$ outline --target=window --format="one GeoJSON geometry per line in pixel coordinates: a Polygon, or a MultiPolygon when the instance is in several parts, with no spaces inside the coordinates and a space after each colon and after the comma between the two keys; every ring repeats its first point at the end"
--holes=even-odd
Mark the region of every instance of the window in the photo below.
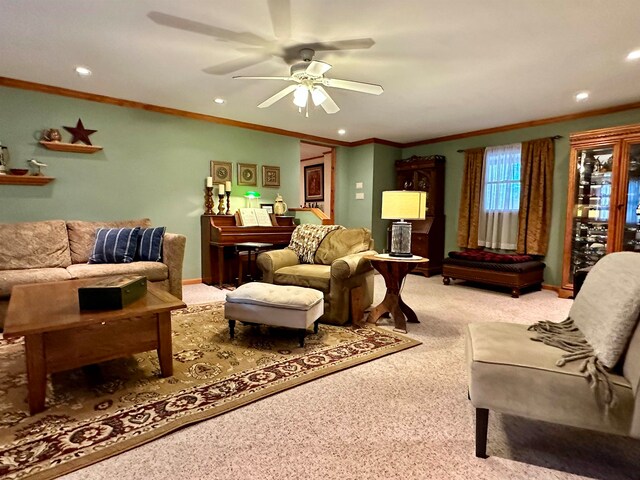
{"type": "Polygon", "coordinates": [[[507,250],[516,250],[518,227],[518,214],[520,197],[521,143],[487,148],[485,152],[484,163],[482,205],[480,212],[478,238],[478,244],[487,248],[507,250]]]}
{"type": "Polygon", "coordinates": [[[506,146],[490,147],[486,149],[485,158],[483,209],[487,212],[517,212],[519,208],[520,194],[521,144],[514,144],[506,146]]]}

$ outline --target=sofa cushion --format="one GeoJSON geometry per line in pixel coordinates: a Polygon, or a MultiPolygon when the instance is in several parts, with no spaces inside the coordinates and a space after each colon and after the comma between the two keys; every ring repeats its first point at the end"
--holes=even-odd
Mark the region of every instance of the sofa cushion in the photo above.
{"type": "Polygon", "coordinates": [[[132,228],[138,226],[143,228],[147,228],[151,226],[151,221],[147,218],[141,219],[106,222],[72,221],[67,221],[66,223],[68,234],[68,240],[71,253],[71,263],[75,264],[80,263],[87,263],[91,254],[95,242],[96,230],[99,228],[132,228]]]}
{"type": "Polygon", "coordinates": [[[135,258],[136,260],[147,261],[153,261],[158,262],[162,260],[162,250],[164,235],[167,227],[152,227],[139,230],[138,243],[135,258]]]}
{"type": "Polygon", "coordinates": [[[619,403],[605,416],[592,391],[588,380],[580,370],[582,362],[570,362],[559,368],[556,363],[562,351],[557,348],[538,342],[531,341],[531,334],[526,325],[507,323],[477,323],[468,325],[467,346],[467,359],[470,375],[469,394],[474,406],[540,420],[628,435],[634,401],[633,389],[625,377],[611,373],[610,379],[619,403]]]}
{"type": "Polygon", "coordinates": [[[335,260],[344,256],[369,250],[371,239],[371,231],[365,228],[349,228],[336,230],[328,233],[319,246],[315,254],[314,261],[315,264],[329,265],[335,260]]]}
{"type": "Polygon", "coordinates": [[[37,268],[13,270],[4,270],[0,271],[0,298],[9,297],[13,286],[33,283],[52,282],[72,279],[67,269],[58,267],[59,268],[37,268]]]}
{"type": "Polygon", "coordinates": [[[96,240],[90,257],[88,263],[93,264],[116,263],[131,263],[134,259],[136,252],[138,243],[139,227],[133,228],[99,228],[96,232],[96,240]]]}
{"type": "Polygon", "coordinates": [[[595,264],[586,278],[569,311],[569,316],[583,334],[602,364],[610,368],[614,367],[623,353],[640,316],[640,254],[632,252],[618,252],[606,255],[595,264]]]}
{"type": "Polygon", "coordinates": [[[71,264],[71,260],[65,222],[60,220],[49,221],[0,224],[0,270],[14,270],[18,269],[66,267],[71,264]]]}
{"type": "Polygon", "coordinates": [[[67,269],[72,279],[77,279],[112,275],[133,274],[146,276],[148,280],[154,282],[166,280],[168,277],[168,268],[166,264],[158,262],[151,262],[142,261],[138,262],[115,264],[75,264],[68,267],[67,269]]]}
{"type": "Polygon", "coordinates": [[[292,285],[317,289],[327,294],[330,289],[330,265],[299,264],[299,265],[290,266],[281,268],[274,273],[274,283],[282,285],[292,285]]]}

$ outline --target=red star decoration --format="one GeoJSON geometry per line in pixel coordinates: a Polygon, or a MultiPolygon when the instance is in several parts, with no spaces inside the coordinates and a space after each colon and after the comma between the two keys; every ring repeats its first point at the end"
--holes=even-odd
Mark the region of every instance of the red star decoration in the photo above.
{"type": "Polygon", "coordinates": [[[85,129],[80,118],[78,120],[76,127],[63,126],[63,128],[73,135],[71,143],[83,142],[87,145],[92,145],[89,136],[98,130],[93,130],[85,129]]]}

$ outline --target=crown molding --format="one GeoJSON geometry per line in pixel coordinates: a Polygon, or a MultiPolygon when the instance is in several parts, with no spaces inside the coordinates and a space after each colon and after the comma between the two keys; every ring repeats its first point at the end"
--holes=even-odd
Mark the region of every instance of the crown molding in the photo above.
{"type": "Polygon", "coordinates": [[[352,142],[343,141],[317,136],[256,124],[166,107],[75,90],[0,76],[0,86],[35,91],[124,107],[138,109],[236,127],[296,138],[311,143],[333,146],[355,147],[368,144],[379,144],[399,148],[405,148],[503,132],[525,128],[613,113],[640,108],[640,102],[635,102],[577,113],[522,122],[427,139],[412,142],[400,143],[378,138],[370,138],[352,142]]]}

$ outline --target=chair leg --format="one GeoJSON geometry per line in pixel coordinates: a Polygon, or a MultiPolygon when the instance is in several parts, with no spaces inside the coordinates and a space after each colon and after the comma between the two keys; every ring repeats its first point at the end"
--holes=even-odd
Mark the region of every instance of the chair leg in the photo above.
{"type": "Polygon", "coordinates": [[[489,410],[482,408],[476,408],[476,427],[475,448],[476,450],[475,455],[479,458],[488,458],[486,452],[488,429],[489,410]]]}

